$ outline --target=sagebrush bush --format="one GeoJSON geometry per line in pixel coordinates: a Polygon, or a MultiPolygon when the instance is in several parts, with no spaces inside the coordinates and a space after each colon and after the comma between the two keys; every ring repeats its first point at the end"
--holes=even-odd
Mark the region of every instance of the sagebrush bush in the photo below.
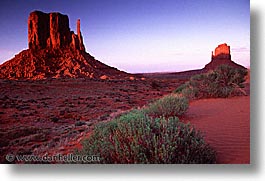
{"type": "Polygon", "coordinates": [[[187,83],[183,83],[185,84],[181,84],[179,87],[178,86],[176,90],[174,90],[174,93],[180,93],[185,89],[187,88],[187,83]]]}
{"type": "Polygon", "coordinates": [[[193,129],[190,125],[179,122],[178,117],[164,118],[152,118],[141,111],[133,111],[110,122],[98,124],[93,133],[88,139],[83,142],[83,149],[77,154],[94,155],[98,155],[100,158],[100,163],[178,163],[216,163],[216,155],[214,150],[209,145],[205,143],[201,134],[193,129]]]}
{"type": "Polygon", "coordinates": [[[247,74],[247,70],[234,68],[230,66],[226,65],[221,65],[216,69],[207,73],[196,75],[191,77],[190,80],[183,85],[179,87],[175,90],[175,93],[179,93],[186,97],[190,99],[214,97],[214,98],[219,97],[226,97],[245,94],[245,93],[242,88],[244,87],[243,81],[244,83],[244,79],[247,74]]]}
{"type": "Polygon", "coordinates": [[[184,114],[187,110],[189,105],[188,103],[188,99],[182,96],[178,95],[171,94],[161,98],[150,104],[148,106],[145,110],[148,115],[157,117],[162,116],[166,117],[175,116],[180,116],[184,114]]]}

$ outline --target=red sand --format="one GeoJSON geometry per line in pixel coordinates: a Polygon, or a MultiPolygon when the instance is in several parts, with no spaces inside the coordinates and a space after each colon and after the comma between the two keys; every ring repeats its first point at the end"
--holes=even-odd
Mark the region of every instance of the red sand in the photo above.
{"type": "Polygon", "coordinates": [[[187,113],[187,119],[196,129],[201,131],[205,137],[206,142],[210,144],[217,152],[217,163],[225,164],[229,163],[234,164],[250,164],[250,96],[243,96],[241,97],[237,97],[226,99],[204,99],[191,102],[190,107],[187,113]]]}

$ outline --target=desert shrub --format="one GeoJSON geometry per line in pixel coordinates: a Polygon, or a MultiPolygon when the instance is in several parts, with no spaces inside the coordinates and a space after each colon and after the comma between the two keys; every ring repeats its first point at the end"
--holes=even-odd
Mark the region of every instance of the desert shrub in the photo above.
{"type": "Polygon", "coordinates": [[[186,89],[188,85],[185,83],[183,85],[182,83],[179,87],[178,86],[176,90],[174,90],[174,93],[180,93],[185,89],[186,89]]]}
{"type": "Polygon", "coordinates": [[[243,87],[243,84],[241,84],[245,81],[245,77],[247,74],[247,69],[242,69],[234,68],[230,66],[226,65],[220,65],[215,71],[219,77],[217,78],[220,80],[222,80],[223,85],[227,85],[236,84],[241,87],[243,87]]]}
{"type": "Polygon", "coordinates": [[[245,94],[245,93],[242,88],[244,88],[244,79],[247,74],[247,70],[234,68],[230,66],[226,65],[221,65],[215,70],[207,73],[196,75],[191,77],[189,81],[185,83],[182,87],[178,87],[175,91],[175,93],[178,93],[190,99],[200,98],[217,97],[226,97],[245,94]]]}
{"type": "Polygon", "coordinates": [[[96,155],[100,157],[100,163],[177,163],[215,163],[216,159],[215,151],[210,146],[204,142],[203,136],[188,124],[180,123],[177,117],[165,118],[151,118],[142,111],[133,111],[110,122],[98,124],[95,128],[93,134],[88,139],[84,141],[82,150],[78,152],[78,154],[87,155],[96,155]]]}
{"type": "Polygon", "coordinates": [[[158,117],[162,116],[165,117],[176,116],[180,116],[184,114],[187,110],[189,105],[188,103],[188,99],[182,96],[178,95],[171,94],[161,98],[154,102],[150,104],[149,105],[145,110],[148,115],[158,117]]]}
{"type": "Polygon", "coordinates": [[[198,95],[199,89],[195,87],[189,86],[184,89],[183,90],[181,93],[181,95],[187,98],[188,99],[195,99],[198,95]]]}

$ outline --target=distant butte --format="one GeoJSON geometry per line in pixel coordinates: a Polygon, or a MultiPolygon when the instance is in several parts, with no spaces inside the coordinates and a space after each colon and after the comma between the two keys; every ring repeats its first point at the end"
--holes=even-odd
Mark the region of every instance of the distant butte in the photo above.
{"type": "Polygon", "coordinates": [[[131,75],[104,64],[97,60],[88,53],[86,52],[80,26],[80,19],[77,20],[77,34],[70,30],[68,16],[57,12],[47,13],[39,11],[35,11],[30,13],[28,20],[28,49],[22,51],[12,59],[0,65],[0,78],[5,79],[34,79],[57,78],[64,77],[81,78],[79,77],[98,79],[102,77],[106,79],[120,79],[129,78],[131,75]]]}
{"type": "Polygon", "coordinates": [[[237,68],[246,68],[236,63],[231,60],[230,46],[229,46],[225,43],[223,44],[221,44],[216,47],[214,52],[213,53],[212,51],[211,62],[206,65],[205,64],[204,70],[211,70],[217,68],[219,66],[224,64],[227,65],[237,68]]]}

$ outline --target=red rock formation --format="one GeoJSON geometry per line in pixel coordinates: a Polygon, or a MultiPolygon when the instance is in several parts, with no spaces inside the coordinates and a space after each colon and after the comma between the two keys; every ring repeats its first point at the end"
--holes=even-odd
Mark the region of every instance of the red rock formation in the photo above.
{"type": "Polygon", "coordinates": [[[218,45],[218,46],[215,50],[215,56],[217,56],[221,54],[226,54],[230,55],[230,46],[229,46],[225,43],[223,44],[218,45]]]}
{"type": "Polygon", "coordinates": [[[45,13],[38,11],[37,11],[30,13],[30,15],[28,21],[28,44],[30,49],[39,49],[47,47],[47,40],[49,37],[49,29],[50,31],[49,24],[46,22],[49,22],[49,16],[45,13]]]}
{"type": "Polygon", "coordinates": [[[59,13],[49,13],[49,14],[38,11],[30,13],[28,21],[28,41],[29,49],[22,51],[12,59],[0,65],[0,78],[9,79],[40,79],[52,77],[54,78],[65,77],[74,77],[72,78],[85,77],[98,79],[105,74],[109,79],[116,78],[129,78],[129,74],[118,70],[117,69],[106,65],[96,60],[90,54],[86,53],[80,28],[80,20],[77,21],[77,34],[70,30],[69,25],[69,20],[67,15],[63,15],[59,13]]]}
{"type": "Polygon", "coordinates": [[[81,51],[85,51],[84,44],[83,46],[83,41],[80,29],[80,20],[78,20],[77,26],[78,32],[77,36],[73,31],[70,31],[69,25],[69,21],[68,16],[58,13],[51,13],[47,14],[39,11],[35,11],[30,14],[28,22],[28,39],[29,49],[35,50],[47,48],[51,49],[66,48],[70,47],[81,50],[81,51]]]}
{"type": "Polygon", "coordinates": [[[77,33],[79,45],[79,49],[83,51],[85,50],[84,44],[83,43],[83,39],[80,28],[80,19],[78,19],[77,22],[77,33]]]}
{"type": "Polygon", "coordinates": [[[215,50],[215,54],[212,53],[212,60],[224,59],[231,60],[230,47],[231,46],[229,46],[226,43],[222,44],[218,45],[218,46],[215,50]]]}
{"type": "Polygon", "coordinates": [[[48,40],[46,41],[50,42],[50,43],[49,47],[54,48],[64,47],[68,47],[71,41],[71,38],[69,24],[69,20],[67,16],[59,13],[50,13],[49,15],[50,23],[49,21],[50,29],[50,36],[48,40]]]}
{"type": "Polygon", "coordinates": [[[214,69],[223,64],[231,66],[237,68],[246,68],[242,66],[238,64],[237,64],[231,60],[230,47],[225,43],[223,44],[221,44],[216,47],[214,53],[214,55],[212,51],[211,62],[207,64],[204,68],[206,71],[214,69]]]}

